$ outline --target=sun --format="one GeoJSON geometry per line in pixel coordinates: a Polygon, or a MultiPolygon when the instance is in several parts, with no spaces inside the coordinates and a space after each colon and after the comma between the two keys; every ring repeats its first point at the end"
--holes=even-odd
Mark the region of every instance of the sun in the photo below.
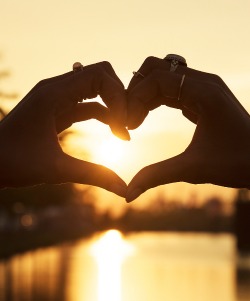
{"type": "Polygon", "coordinates": [[[124,149],[126,142],[123,141],[115,137],[110,137],[106,139],[101,141],[100,142],[100,143],[94,152],[93,156],[96,163],[104,165],[108,167],[114,167],[119,163],[120,163],[123,158],[124,154],[124,149]]]}

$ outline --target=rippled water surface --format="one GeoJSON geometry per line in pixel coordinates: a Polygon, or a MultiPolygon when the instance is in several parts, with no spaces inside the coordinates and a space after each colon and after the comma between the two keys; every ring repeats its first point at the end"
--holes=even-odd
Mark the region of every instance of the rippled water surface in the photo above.
{"type": "Polygon", "coordinates": [[[237,270],[237,256],[235,250],[235,238],[230,235],[185,234],[158,232],[149,232],[137,233],[124,236],[118,231],[110,230],[86,239],[55,247],[42,249],[15,256],[8,260],[0,262],[0,301],[34,301],[117,301],[161,301],[165,300],[176,301],[245,301],[250,300],[250,274],[248,269],[237,270]]]}

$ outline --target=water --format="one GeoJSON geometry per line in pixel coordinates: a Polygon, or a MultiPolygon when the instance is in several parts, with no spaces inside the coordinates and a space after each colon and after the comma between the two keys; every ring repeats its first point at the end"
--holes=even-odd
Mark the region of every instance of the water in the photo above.
{"type": "Polygon", "coordinates": [[[0,301],[58,301],[167,301],[201,301],[243,301],[250,300],[250,279],[248,270],[237,270],[237,258],[235,250],[235,240],[232,235],[187,234],[148,232],[138,233],[122,236],[120,232],[112,230],[107,232],[101,233],[90,238],[59,246],[42,249],[15,256],[8,260],[0,262],[0,301]]]}

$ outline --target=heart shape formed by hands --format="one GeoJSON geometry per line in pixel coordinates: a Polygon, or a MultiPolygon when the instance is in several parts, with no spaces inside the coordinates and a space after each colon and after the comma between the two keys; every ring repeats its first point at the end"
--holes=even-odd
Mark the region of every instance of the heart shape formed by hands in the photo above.
{"type": "Polygon", "coordinates": [[[39,82],[7,116],[0,124],[0,134],[2,147],[0,147],[0,164],[1,168],[0,181],[2,187],[33,185],[43,183],[56,183],[73,182],[98,186],[124,197],[129,203],[150,188],[169,183],[183,181],[191,183],[211,183],[231,187],[250,187],[250,162],[249,158],[250,148],[250,120],[249,115],[226,85],[218,76],[194,70],[180,65],[174,72],[170,72],[170,62],[153,57],[148,57],[138,71],[141,76],[133,77],[126,92],[122,83],[108,62],[103,62],[84,67],[80,72],[71,72],[39,82]],[[64,153],[58,141],[57,134],[69,127],[72,123],[94,118],[109,125],[113,133],[125,140],[130,140],[127,128],[131,130],[137,128],[147,116],[148,112],[160,106],[164,105],[182,110],[182,114],[197,125],[192,141],[183,153],[161,162],[145,167],[136,174],[128,186],[116,173],[106,167],[77,159],[64,153]],[[84,99],[95,97],[99,94],[107,107],[97,103],[79,103],[84,99]]]}

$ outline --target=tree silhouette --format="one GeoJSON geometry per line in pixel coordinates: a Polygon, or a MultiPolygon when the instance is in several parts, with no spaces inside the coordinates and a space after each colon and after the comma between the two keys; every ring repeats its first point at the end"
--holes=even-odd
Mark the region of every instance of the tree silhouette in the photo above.
{"type": "MultiPolygon", "coordinates": [[[[6,91],[2,88],[0,88],[0,102],[1,100],[0,109],[0,120],[5,116],[7,112],[2,108],[2,101],[8,100],[12,100],[17,99],[18,94],[15,92],[8,92],[6,91]]],[[[11,72],[5,69],[3,70],[0,69],[0,83],[4,82],[3,81],[11,76],[11,72]]],[[[2,57],[1,52],[0,54],[0,60],[2,57]]]]}

